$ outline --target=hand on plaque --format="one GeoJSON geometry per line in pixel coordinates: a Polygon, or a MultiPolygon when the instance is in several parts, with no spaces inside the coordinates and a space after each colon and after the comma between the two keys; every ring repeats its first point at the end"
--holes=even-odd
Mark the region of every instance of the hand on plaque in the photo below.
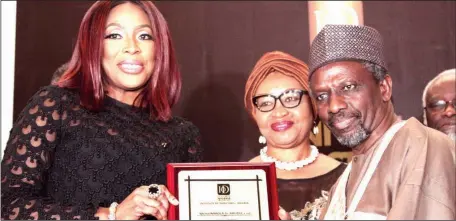
{"type": "Polygon", "coordinates": [[[289,213],[285,211],[281,206],[278,211],[278,215],[281,220],[291,220],[291,217],[289,213]]]}
{"type": "Polygon", "coordinates": [[[150,215],[155,217],[159,220],[167,219],[167,212],[169,208],[169,203],[174,205],[178,205],[178,201],[168,190],[165,185],[161,185],[153,184],[149,186],[142,186],[133,191],[130,195],[121,202],[117,208],[116,217],[119,219],[139,219],[145,215],[150,215]]]}

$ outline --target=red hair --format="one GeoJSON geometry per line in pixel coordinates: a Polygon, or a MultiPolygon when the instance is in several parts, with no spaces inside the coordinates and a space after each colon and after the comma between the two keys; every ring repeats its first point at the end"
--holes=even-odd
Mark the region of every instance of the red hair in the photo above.
{"type": "Polygon", "coordinates": [[[179,98],[181,89],[181,78],[172,42],[167,23],[163,16],[153,3],[149,1],[96,1],[89,9],[86,13],[81,23],[75,47],[68,68],[56,84],[61,87],[79,89],[81,103],[84,107],[92,111],[100,111],[103,107],[103,101],[105,94],[102,81],[104,73],[102,69],[101,61],[103,54],[103,44],[105,25],[108,16],[111,9],[118,5],[128,2],[135,4],[142,8],[147,15],[152,25],[152,34],[154,37],[155,45],[154,66],[152,75],[144,88],[134,102],[138,107],[147,107],[150,111],[150,118],[165,121],[171,118],[171,109],[177,102],[179,98]]]}

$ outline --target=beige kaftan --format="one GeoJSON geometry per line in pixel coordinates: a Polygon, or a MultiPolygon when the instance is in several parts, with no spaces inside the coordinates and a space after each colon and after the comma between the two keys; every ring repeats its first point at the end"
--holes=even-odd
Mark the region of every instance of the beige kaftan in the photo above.
{"type": "MultiPolygon", "coordinates": [[[[453,158],[455,151],[455,143],[442,133],[438,131],[424,126],[414,118],[410,118],[402,128],[395,134],[383,155],[355,211],[373,215],[376,218],[383,216],[388,219],[455,219],[455,203],[455,168],[453,158]]],[[[346,206],[350,205],[354,194],[366,170],[375,150],[381,142],[380,138],[372,149],[363,154],[353,156],[351,173],[348,180],[346,192],[347,199],[346,206]]],[[[331,193],[332,195],[339,181],[333,187],[331,193]]],[[[320,217],[324,217],[325,210],[320,217]]]]}

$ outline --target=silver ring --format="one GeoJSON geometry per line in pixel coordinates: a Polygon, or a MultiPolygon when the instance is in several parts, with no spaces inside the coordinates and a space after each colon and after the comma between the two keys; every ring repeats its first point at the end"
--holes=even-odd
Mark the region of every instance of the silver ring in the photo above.
{"type": "Polygon", "coordinates": [[[161,194],[162,193],[160,188],[158,184],[152,184],[148,186],[150,187],[148,189],[149,195],[149,197],[153,199],[157,199],[161,194]]]}

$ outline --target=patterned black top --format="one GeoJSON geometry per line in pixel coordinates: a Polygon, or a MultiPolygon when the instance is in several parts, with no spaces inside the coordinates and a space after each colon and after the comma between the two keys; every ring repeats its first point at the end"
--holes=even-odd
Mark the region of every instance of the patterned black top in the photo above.
{"type": "MultiPolygon", "coordinates": [[[[331,188],[342,174],[348,164],[342,163],[340,165],[327,173],[316,177],[305,179],[277,179],[279,202],[280,206],[289,212],[295,211],[302,213],[300,219],[311,219],[318,218],[310,214],[315,207],[319,207],[321,203],[326,203],[325,196],[321,191],[329,192],[331,188]]],[[[293,219],[293,212],[292,214],[291,213],[293,219]]]]}
{"type": "Polygon", "coordinates": [[[95,113],[80,107],[78,92],[53,86],[48,86],[40,89],[29,101],[12,128],[1,166],[1,187],[2,219],[95,219],[94,214],[99,206],[108,207],[113,201],[120,202],[139,186],[153,183],[166,184],[166,164],[172,162],[200,162],[202,155],[199,131],[192,123],[176,117],[167,122],[163,122],[150,120],[148,112],[120,102],[109,97],[105,97],[105,110],[95,113]]]}

